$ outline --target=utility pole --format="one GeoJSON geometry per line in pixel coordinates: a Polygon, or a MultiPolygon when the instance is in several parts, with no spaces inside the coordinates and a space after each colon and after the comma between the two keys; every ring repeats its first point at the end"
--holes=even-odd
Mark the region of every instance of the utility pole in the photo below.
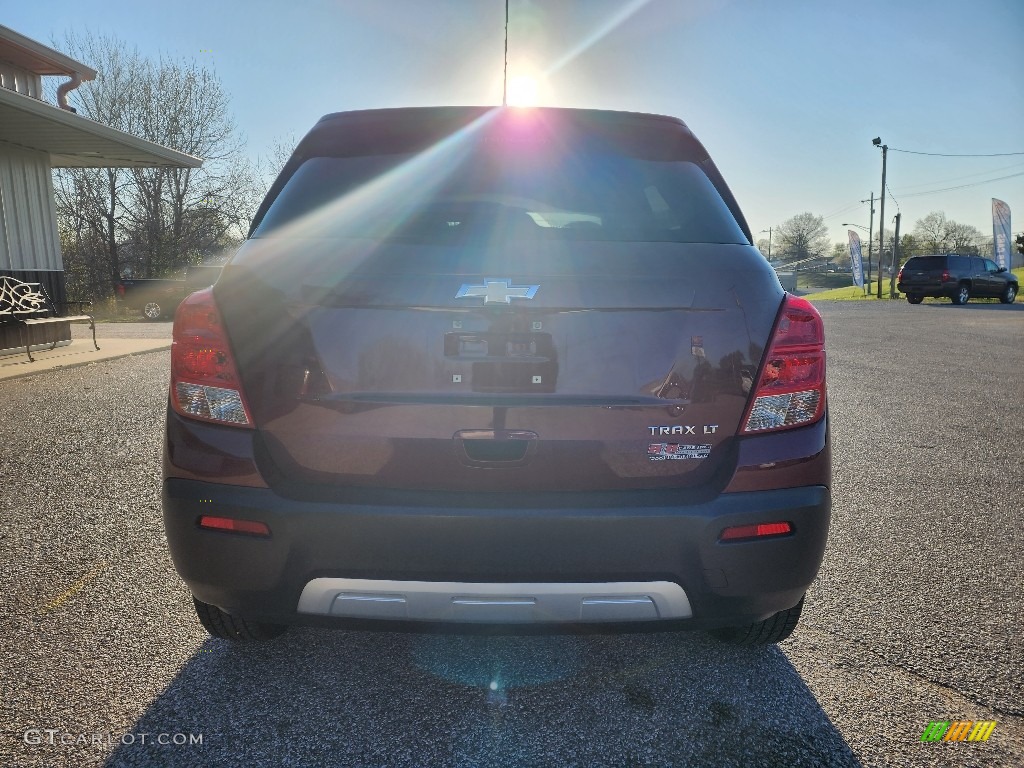
{"type": "MultiPolygon", "coordinates": [[[[881,299],[882,267],[882,262],[884,254],[884,205],[886,194],[886,171],[887,145],[882,144],[882,180],[880,214],[880,228],[879,239],[880,243],[878,269],[878,275],[877,298],[881,299]]],[[[876,137],[873,142],[876,146],[881,143],[881,139],[876,137]]]]}
{"type": "Polygon", "coordinates": [[[897,213],[895,217],[895,231],[891,269],[890,282],[890,299],[896,299],[895,283],[896,277],[896,268],[898,264],[898,258],[899,238],[901,214],[897,213]]]}
{"type": "MultiPolygon", "coordinates": [[[[869,232],[868,255],[867,276],[866,289],[869,293],[871,288],[872,258],[873,228],[874,201],[873,190],[870,197],[870,205],[869,232]]],[[[867,201],[861,200],[862,203],[867,201]]]]}
{"type": "Polygon", "coordinates": [[[509,2],[506,0],[505,5],[505,28],[504,51],[503,91],[502,104],[503,107],[507,107],[507,63],[508,41],[509,9],[509,2]]]}

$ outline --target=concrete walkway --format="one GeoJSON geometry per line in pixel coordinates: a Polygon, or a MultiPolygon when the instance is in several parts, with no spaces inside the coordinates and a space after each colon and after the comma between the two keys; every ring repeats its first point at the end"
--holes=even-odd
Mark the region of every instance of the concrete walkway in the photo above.
{"type": "Polygon", "coordinates": [[[97,340],[100,350],[95,349],[90,338],[75,337],[69,345],[50,350],[32,351],[35,362],[30,362],[23,349],[19,354],[8,354],[0,357],[0,380],[22,377],[60,368],[79,366],[127,356],[164,350],[167,355],[171,345],[171,338],[103,338],[100,324],[97,329],[97,340]]]}

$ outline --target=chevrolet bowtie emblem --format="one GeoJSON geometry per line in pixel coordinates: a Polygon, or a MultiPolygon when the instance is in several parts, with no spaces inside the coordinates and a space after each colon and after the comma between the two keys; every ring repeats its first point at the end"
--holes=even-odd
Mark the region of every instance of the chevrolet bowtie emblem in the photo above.
{"type": "Polygon", "coordinates": [[[483,297],[485,304],[510,304],[512,298],[533,299],[540,285],[522,286],[512,286],[509,279],[484,279],[484,285],[475,285],[463,284],[455,298],[483,297]]]}

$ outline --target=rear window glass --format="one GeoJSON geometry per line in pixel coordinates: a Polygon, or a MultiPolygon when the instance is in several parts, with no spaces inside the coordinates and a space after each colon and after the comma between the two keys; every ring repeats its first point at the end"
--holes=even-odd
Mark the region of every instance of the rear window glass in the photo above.
{"type": "Polygon", "coordinates": [[[502,240],[579,240],[747,243],[744,234],[710,180],[698,165],[688,160],[650,159],[623,154],[608,146],[494,146],[485,141],[467,149],[439,146],[420,153],[317,157],[306,160],[291,176],[252,235],[258,237],[364,238],[440,245],[502,240]]]}
{"type": "Polygon", "coordinates": [[[947,268],[947,256],[927,256],[925,257],[914,257],[908,260],[903,269],[920,270],[943,270],[947,268]]]}

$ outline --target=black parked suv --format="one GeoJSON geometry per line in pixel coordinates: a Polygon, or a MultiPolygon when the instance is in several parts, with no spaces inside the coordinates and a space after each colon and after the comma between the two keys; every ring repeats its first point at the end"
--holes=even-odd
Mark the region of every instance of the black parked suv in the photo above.
{"type": "Polygon", "coordinates": [[[1005,269],[997,266],[992,260],[973,256],[949,255],[914,256],[905,263],[898,274],[897,285],[899,291],[906,294],[907,302],[918,305],[925,297],[948,297],[955,304],[965,304],[971,297],[984,298],[998,298],[1002,303],[1009,304],[1014,301],[1019,288],[1017,278],[1005,269]]]}

